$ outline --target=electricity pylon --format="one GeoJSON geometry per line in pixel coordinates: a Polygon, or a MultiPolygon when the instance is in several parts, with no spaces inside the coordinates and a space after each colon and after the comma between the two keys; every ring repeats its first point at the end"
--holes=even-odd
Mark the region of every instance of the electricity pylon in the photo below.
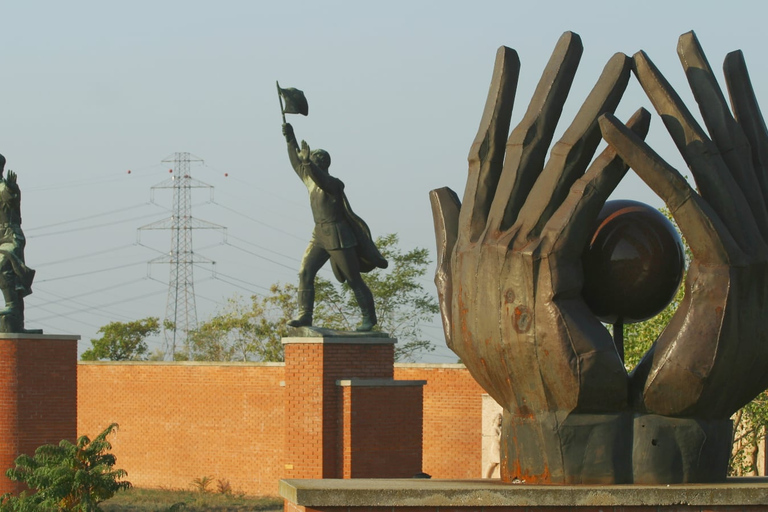
{"type": "Polygon", "coordinates": [[[172,177],[152,187],[151,199],[154,203],[154,191],[158,189],[173,189],[173,201],[172,216],[138,228],[140,230],[150,230],[167,229],[171,231],[171,248],[169,253],[151,260],[148,264],[165,263],[170,264],[170,277],[164,326],[165,340],[164,352],[166,359],[174,359],[179,342],[186,347],[188,333],[196,327],[197,321],[193,273],[193,265],[198,264],[208,264],[215,265],[215,261],[194,253],[192,241],[192,230],[197,229],[218,229],[226,231],[225,227],[209,222],[193,218],[191,212],[191,188],[209,188],[213,200],[213,186],[194,179],[190,176],[190,162],[203,162],[203,160],[187,152],[178,152],[161,161],[165,163],[173,163],[172,177]]]}

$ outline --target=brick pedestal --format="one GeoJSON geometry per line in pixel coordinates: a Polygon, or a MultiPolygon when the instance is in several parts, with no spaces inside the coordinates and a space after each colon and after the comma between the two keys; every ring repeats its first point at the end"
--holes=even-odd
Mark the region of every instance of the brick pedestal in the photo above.
{"type": "Polygon", "coordinates": [[[379,333],[337,333],[301,329],[302,336],[284,338],[285,354],[285,421],[286,441],[285,476],[291,478],[348,478],[358,476],[378,477],[411,476],[421,471],[422,402],[421,381],[393,381],[394,339],[379,333]],[[400,445],[390,445],[393,453],[383,454],[393,440],[402,440],[400,445]]]}
{"type": "Polygon", "coordinates": [[[20,485],[5,478],[5,470],[14,466],[15,457],[23,453],[32,455],[37,447],[43,444],[56,444],[64,438],[75,442],[77,423],[77,342],[78,336],[21,334],[2,333],[0,337],[0,494],[7,492],[18,492],[20,485]]]}
{"type": "Polygon", "coordinates": [[[422,472],[423,387],[427,381],[397,381],[389,379],[351,379],[336,382],[341,388],[340,419],[341,423],[339,447],[341,454],[341,478],[409,478],[422,472]]]}

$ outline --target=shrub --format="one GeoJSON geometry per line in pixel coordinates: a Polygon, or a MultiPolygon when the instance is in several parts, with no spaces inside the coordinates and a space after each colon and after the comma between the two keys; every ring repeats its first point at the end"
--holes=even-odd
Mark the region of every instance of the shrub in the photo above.
{"type": "Polygon", "coordinates": [[[127,475],[123,469],[113,469],[116,459],[114,455],[107,453],[112,447],[106,438],[117,429],[117,424],[113,423],[91,441],[86,435],[78,438],[75,444],[65,440],[56,445],[44,445],[37,448],[34,456],[22,455],[15,460],[16,467],[7,470],[6,474],[11,480],[25,483],[32,491],[22,491],[18,497],[7,493],[0,498],[0,512],[28,512],[44,510],[60,510],[88,512],[100,511],[98,504],[110,498],[119,490],[127,489],[132,485],[122,479],[127,475]]]}

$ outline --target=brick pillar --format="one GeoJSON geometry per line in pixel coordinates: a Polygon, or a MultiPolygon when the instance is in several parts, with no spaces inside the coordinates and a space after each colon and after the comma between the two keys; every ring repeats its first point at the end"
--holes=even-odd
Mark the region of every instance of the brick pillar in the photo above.
{"type": "Polygon", "coordinates": [[[336,382],[341,389],[340,418],[341,422],[339,447],[342,466],[341,478],[411,478],[422,472],[423,388],[427,381],[421,380],[401,381],[389,379],[349,379],[336,382]]]}
{"type": "Polygon", "coordinates": [[[56,444],[63,439],[75,442],[77,423],[77,341],[79,336],[21,334],[2,333],[0,337],[0,493],[20,491],[20,485],[7,479],[4,472],[14,465],[15,458],[22,453],[32,455],[37,447],[43,444],[56,444]]]}
{"type": "Polygon", "coordinates": [[[342,474],[340,455],[338,444],[340,437],[340,389],[337,385],[338,380],[358,378],[392,379],[394,364],[394,346],[395,340],[382,333],[369,333],[329,335],[303,328],[302,332],[314,337],[290,337],[282,339],[285,349],[285,362],[286,454],[284,475],[288,478],[340,478],[342,474]]]}

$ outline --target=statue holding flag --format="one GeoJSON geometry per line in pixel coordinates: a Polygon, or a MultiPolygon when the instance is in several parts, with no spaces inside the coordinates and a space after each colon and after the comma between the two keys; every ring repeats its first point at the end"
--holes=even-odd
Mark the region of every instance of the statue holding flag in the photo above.
{"type": "Polygon", "coordinates": [[[299,274],[298,301],[299,309],[298,316],[288,322],[291,327],[312,326],[314,303],[314,280],[321,267],[330,260],[334,274],[340,282],[347,282],[353,291],[361,311],[362,319],[357,331],[370,331],[377,322],[372,293],[361,277],[361,272],[368,272],[376,268],[386,268],[388,263],[375,246],[366,223],[353,212],[345,195],[343,182],[329,174],[331,159],[329,154],[321,149],[312,150],[304,140],[299,148],[292,126],[285,121],[285,113],[308,115],[308,103],[302,91],[293,88],[283,89],[277,84],[283,118],[283,133],[287,142],[289,159],[294,170],[308,189],[311,208],[315,224],[312,237],[303,257],[299,274]]]}

